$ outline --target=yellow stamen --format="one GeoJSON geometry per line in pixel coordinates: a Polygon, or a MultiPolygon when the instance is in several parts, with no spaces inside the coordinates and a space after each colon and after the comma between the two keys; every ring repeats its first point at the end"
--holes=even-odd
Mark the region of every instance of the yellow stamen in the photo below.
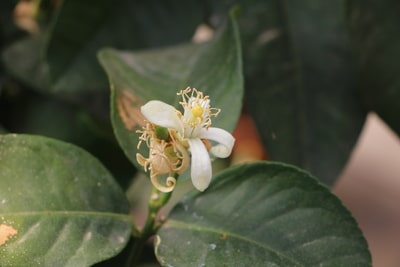
{"type": "Polygon", "coordinates": [[[197,118],[202,116],[203,114],[203,109],[198,103],[197,105],[192,108],[191,107],[191,111],[193,115],[193,116],[197,118]]]}

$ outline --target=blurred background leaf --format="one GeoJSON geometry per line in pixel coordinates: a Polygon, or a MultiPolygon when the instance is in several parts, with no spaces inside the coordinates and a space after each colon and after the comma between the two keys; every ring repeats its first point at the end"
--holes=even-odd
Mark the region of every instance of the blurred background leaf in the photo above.
{"type": "Polygon", "coordinates": [[[367,243],[351,214],[342,204],[339,199],[307,173],[291,166],[278,163],[259,162],[240,166],[224,171],[214,177],[211,186],[203,193],[197,192],[187,196],[172,211],[169,217],[160,229],[155,239],[155,253],[162,266],[327,266],[354,266],[363,267],[372,266],[367,243]]]}
{"type": "Polygon", "coordinates": [[[347,6],[348,24],[350,29],[354,53],[356,54],[358,72],[356,76],[359,88],[365,104],[369,110],[373,110],[395,131],[400,135],[400,107],[399,103],[400,99],[400,39],[399,35],[400,15],[400,2],[392,0],[372,1],[368,0],[364,1],[352,0],[347,0],[347,6]]]}
{"type": "Polygon", "coordinates": [[[22,39],[15,42],[4,50],[2,55],[3,63],[7,72],[17,79],[25,85],[40,91],[47,90],[50,88],[47,65],[43,59],[42,48],[44,41],[44,36],[34,36],[32,37],[25,37],[22,39]]]}
{"type": "Polygon", "coordinates": [[[1,199],[0,214],[0,225],[9,233],[1,232],[0,266],[88,266],[115,255],[120,252],[129,240],[132,228],[132,223],[129,213],[129,206],[123,192],[115,182],[110,174],[97,159],[78,147],[52,139],[37,136],[9,134],[0,136],[0,179],[2,183],[0,190],[1,199]]]}
{"type": "Polygon", "coordinates": [[[202,18],[202,9],[198,1],[187,1],[183,2],[174,0],[164,1],[130,1],[126,0],[114,1],[104,0],[91,3],[74,0],[63,0],[60,5],[49,27],[37,36],[22,41],[9,48],[5,53],[5,63],[9,70],[16,76],[38,88],[55,92],[71,93],[105,91],[108,83],[104,74],[96,58],[97,51],[101,48],[107,46],[123,49],[133,49],[163,46],[189,40],[202,18]],[[19,60],[15,60],[15,54],[20,54],[19,60]]]}
{"type": "Polygon", "coordinates": [[[215,15],[210,17],[210,23],[218,23],[229,2],[240,2],[241,14],[238,22],[243,41],[244,63],[247,107],[255,120],[268,155],[273,160],[291,163],[306,169],[314,174],[327,184],[332,184],[338,176],[346,163],[363,125],[366,114],[360,102],[356,88],[354,64],[350,49],[344,14],[345,1],[340,0],[325,2],[312,0],[270,1],[225,1],[226,6],[209,1],[210,8],[215,15]]]}

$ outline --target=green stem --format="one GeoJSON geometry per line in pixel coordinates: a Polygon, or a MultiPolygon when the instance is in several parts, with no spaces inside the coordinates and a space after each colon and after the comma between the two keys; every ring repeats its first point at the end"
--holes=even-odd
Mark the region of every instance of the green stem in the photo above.
{"type": "MultiPolygon", "coordinates": [[[[155,234],[159,226],[156,223],[157,216],[159,211],[169,200],[172,194],[172,192],[165,193],[161,192],[154,187],[153,186],[150,196],[148,204],[148,212],[146,222],[138,237],[133,246],[133,248],[128,260],[126,267],[133,267],[139,260],[146,242],[151,236],[155,234]]],[[[173,174],[176,179],[178,178],[178,174],[173,174]]]]}

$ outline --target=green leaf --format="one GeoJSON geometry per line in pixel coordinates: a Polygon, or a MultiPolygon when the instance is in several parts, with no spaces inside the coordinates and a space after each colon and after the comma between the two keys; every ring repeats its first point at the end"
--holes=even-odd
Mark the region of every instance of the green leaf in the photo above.
{"type": "Polygon", "coordinates": [[[29,38],[25,38],[14,43],[3,51],[2,57],[6,70],[24,83],[35,88],[35,89],[48,90],[50,86],[48,74],[48,67],[43,59],[43,56],[40,52],[44,42],[44,37],[40,35],[29,38]]]}
{"type": "Polygon", "coordinates": [[[112,178],[108,171],[94,158],[86,152],[72,145],[51,139],[35,136],[11,134],[0,136],[0,266],[88,266],[113,256],[123,249],[129,239],[132,224],[129,214],[129,207],[124,194],[112,178]]]}
{"type": "Polygon", "coordinates": [[[187,1],[183,2],[174,0],[162,1],[139,1],[121,0],[117,1],[103,0],[92,3],[76,0],[63,0],[49,30],[39,36],[20,41],[9,47],[5,53],[5,61],[7,68],[17,77],[39,89],[70,93],[95,92],[107,88],[107,78],[97,61],[96,54],[100,48],[107,46],[123,49],[134,49],[169,45],[190,39],[201,20],[203,11],[198,1],[187,1]],[[16,56],[20,60],[13,60],[16,56]]]}
{"type": "Polygon", "coordinates": [[[155,252],[160,263],[164,266],[272,266],[276,267],[303,266],[343,266],[362,267],[371,266],[371,259],[366,241],[351,214],[334,195],[306,172],[291,166],[277,163],[260,162],[231,168],[219,174],[205,193],[196,193],[185,198],[171,213],[168,220],[161,227],[155,240],[155,252]]]}
{"type": "MultiPolygon", "coordinates": [[[[68,142],[78,146],[86,150],[100,160],[114,176],[124,188],[128,185],[135,170],[119,146],[112,131],[111,123],[102,118],[98,113],[92,112],[88,112],[88,107],[83,108],[77,105],[62,100],[58,97],[40,94],[34,91],[28,90],[18,87],[7,89],[5,85],[5,90],[2,98],[0,98],[0,105],[2,109],[0,116],[0,124],[2,123],[9,133],[25,133],[49,137],[68,142]]],[[[97,101],[95,106],[100,107],[97,101]]],[[[81,100],[88,100],[85,97],[81,100]]],[[[107,116],[106,112],[103,116],[107,116]]]]}
{"type": "Polygon", "coordinates": [[[241,51],[239,37],[235,20],[231,18],[210,43],[201,44],[185,44],[168,48],[130,52],[107,49],[100,51],[99,58],[101,63],[108,75],[111,85],[111,117],[115,133],[120,144],[129,159],[136,165],[137,144],[139,135],[135,132],[144,124],[144,119],[138,107],[150,100],[157,99],[178,107],[179,97],[175,94],[188,86],[196,88],[210,96],[212,106],[223,109],[218,117],[212,121],[214,125],[232,132],[240,114],[243,91],[243,85],[241,51]]]}
{"type": "Polygon", "coordinates": [[[360,133],[365,117],[357,92],[354,77],[354,62],[350,52],[349,40],[343,12],[345,1],[321,1],[301,0],[277,1],[254,0],[250,1],[238,1],[241,5],[241,15],[238,21],[240,31],[242,35],[246,85],[246,98],[249,110],[254,118],[261,135],[268,156],[273,160],[281,161],[299,166],[309,171],[328,184],[332,184],[344,166],[360,133]]]}
{"type": "Polygon", "coordinates": [[[375,111],[393,130],[400,134],[400,119],[399,121],[400,107],[399,103],[400,95],[400,79],[398,74],[400,67],[400,40],[397,26],[400,22],[399,11],[400,13],[400,2],[392,0],[374,1],[363,1],[351,0],[347,2],[348,23],[359,70],[359,81],[360,92],[368,109],[375,111]]]}
{"type": "MultiPolygon", "coordinates": [[[[198,1],[187,1],[183,2],[174,0],[162,1],[120,1],[101,0],[92,5],[83,1],[75,0],[64,0],[52,30],[50,39],[47,46],[47,53],[52,77],[57,79],[66,72],[75,72],[75,75],[82,75],[82,71],[87,71],[89,77],[103,76],[96,58],[97,50],[104,46],[110,46],[125,49],[131,49],[170,44],[186,40],[191,37],[196,27],[201,20],[202,9],[198,1]],[[89,69],[82,68],[84,62],[93,66],[89,69]],[[192,16],[186,16],[189,11],[192,16]]],[[[107,82],[104,78],[103,85],[107,82]]]]}

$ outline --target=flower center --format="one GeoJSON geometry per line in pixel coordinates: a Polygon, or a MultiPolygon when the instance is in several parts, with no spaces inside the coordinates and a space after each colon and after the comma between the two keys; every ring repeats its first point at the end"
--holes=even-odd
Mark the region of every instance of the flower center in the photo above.
{"type": "Polygon", "coordinates": [[[202,117],[203,113],[203,107],[202,109],[201,105],[198,104],[196,105],[195,106],[191,108],[192,115],[196,118],[202,117]]]}
{"type": "Polygon", "coordinates": [[[216,117],[220,111],[220,109],[212,108],[210,106],[210,101],[208,96],[204,96],[203,93],[194,88],[187,87],[186,89],[182,90],[177,94],[182,97],[182,101],[178,103],[180,103],[184,109],[183,117],[181,118],[184,125],[184,138],[192,138],[197,137],[199,133],[202,128],[208,129],[211,125],[211,117],[216,117]]]}

